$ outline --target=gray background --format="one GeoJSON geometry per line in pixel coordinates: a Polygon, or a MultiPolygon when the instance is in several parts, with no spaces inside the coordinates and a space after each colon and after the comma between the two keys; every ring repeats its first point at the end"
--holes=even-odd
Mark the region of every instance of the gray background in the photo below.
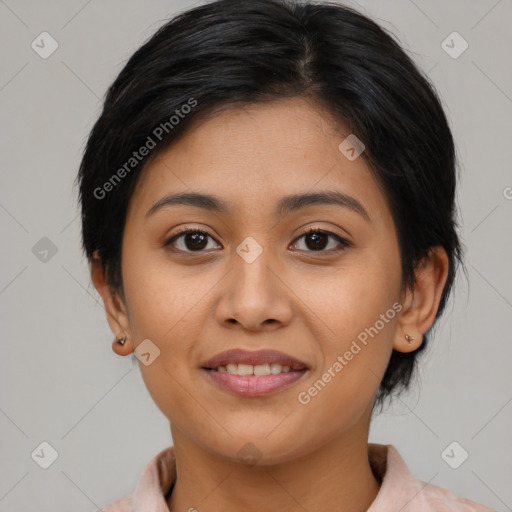
{"type": "MultiPolygon", "coordinates": [[[[0,107],[2,116],[0,210],[2,253],[0,272],[1,342],[0,373],[0,511],[92,511],[132,491],[146,462],[171,442],[168,422],[152,402],[133,359],[116,356],[111,350],[112,336],[99,297],[89,280],[87,261],[80,255],[77,198],[73,185],[85,139],[99,113],[101,97],[130,54],[171,15],[198,2],[153,0],[149,1],[70,1],[0,0],[0,44],[1,52],[0,107]],[[30,46],[42,31],[48,31],[60,46],[48,59],[42,59],[30,46]],[[43,440],[51,444],[60,455],[48,469],[42,469],[30,456],[43,440]],[[43,261],[37,244],[45,236],[58,248],[43,261]]],[[[396,34],[438,88],[456,137],[462,173],[459,195],[468,279],[459,279],[455,297],[423,362],[414,390],[373,421],[369,441],[395,444],[416,477],[503,511],[512,510],[512,381],[511,377],[512,259],[511,228],[512,215],[511,130],[512,119],[511,0],[451,1],[402,0],[349,2],[396,34]],[[440,44],[455,30],[469,43],[469,48],[454,60],[440,44]],[[455,470],[440,455],[455,440],[469,453],[468,459],[455,470]]],[[[455,461],[461,454],[459,447],[450,453],[455,461]]],[[[460,40],[454,42],[452,51],[460,49],[460,40]]]]}

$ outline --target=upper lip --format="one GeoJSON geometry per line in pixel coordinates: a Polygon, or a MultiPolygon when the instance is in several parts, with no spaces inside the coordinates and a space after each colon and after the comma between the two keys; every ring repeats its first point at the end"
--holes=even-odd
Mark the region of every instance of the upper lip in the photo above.
{"type": "Polygon", "coordinates": [[[235,364],[241,364],[256,365],[277,363],[283,366],[289,366],[293,370],[297,370],[308,369],[308,366],[303,362],[287,354],[274,350],[267,349],[255,351],[248,351],[244,349],[232,349],[220,353],[202,363],[202,367],[212,369],[224,366],[230,363],[235,364]]]}

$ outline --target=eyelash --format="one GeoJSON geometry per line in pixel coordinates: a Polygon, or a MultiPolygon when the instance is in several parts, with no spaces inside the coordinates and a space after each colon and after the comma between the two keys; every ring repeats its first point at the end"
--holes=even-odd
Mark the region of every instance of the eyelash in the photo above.
{"type": "MultiPolygon", "coordinates": [[[[315,251],[311,250],[304,252],[317,253],[325,253],[329,254],[341,252],[352,245],[348,241],[341,237],[337,234],[330,231],[312,227],[302,233],[293,241],[294,245],[300,239],[309,235],[317,233],[326,235],[330,237],[335,238],[342,247],[342,248],[335,250],[332,249],[315,251]]],[[[174,242],[185,235],[192,233],[204,235],[214,239],[208,232],[200,229],[195,229],[185,228],[176,233],[164,242],[164,247],[172,246],[174,242]]],[[[176,252],[193,253],[199,254],[206,252],[203,250],[199,251],[195,251],[176,249],[176,252]]]]}

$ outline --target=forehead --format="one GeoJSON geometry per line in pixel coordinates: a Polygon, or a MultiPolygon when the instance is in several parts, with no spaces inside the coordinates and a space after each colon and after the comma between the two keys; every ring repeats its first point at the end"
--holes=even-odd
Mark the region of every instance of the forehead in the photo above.
{"type": "Polygon", "coordinates": [[[339,191],[355,198],[370,212],[378,213],[386,207],[385,200],[363,157],[349,160],[338,147],[351,134],[333,120],[327,111],[307,100],[295,98],[226,109],[192,126],[182,136],[148,163],[141,176],[131,202],[131,209],[142,215],[159,199],[171,192],[200,192],[222,197],[230,208],[230,213],[256,212],[255,208],[275,211],[275,204],[286,195],[329,190],[339,191]]]}

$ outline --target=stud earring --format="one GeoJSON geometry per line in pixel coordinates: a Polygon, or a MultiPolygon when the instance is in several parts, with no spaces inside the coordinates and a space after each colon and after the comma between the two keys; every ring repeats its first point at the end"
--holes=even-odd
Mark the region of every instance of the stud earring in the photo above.
{"type": "Polygon", "coordinates": [[[121,338],[117,338],[117,340],[116,340],[119,344],[124,345],[124,342],[125,344],[127,338],[125,337],[119,337],[121,338]]]}
{"type": "Polygon", "coordinates": [[[406,339],[408,343],[413,343],[411,342],[415,340],[415,337],[408,335],[410,334],[405,334],[405,339],[406,339]]]}

